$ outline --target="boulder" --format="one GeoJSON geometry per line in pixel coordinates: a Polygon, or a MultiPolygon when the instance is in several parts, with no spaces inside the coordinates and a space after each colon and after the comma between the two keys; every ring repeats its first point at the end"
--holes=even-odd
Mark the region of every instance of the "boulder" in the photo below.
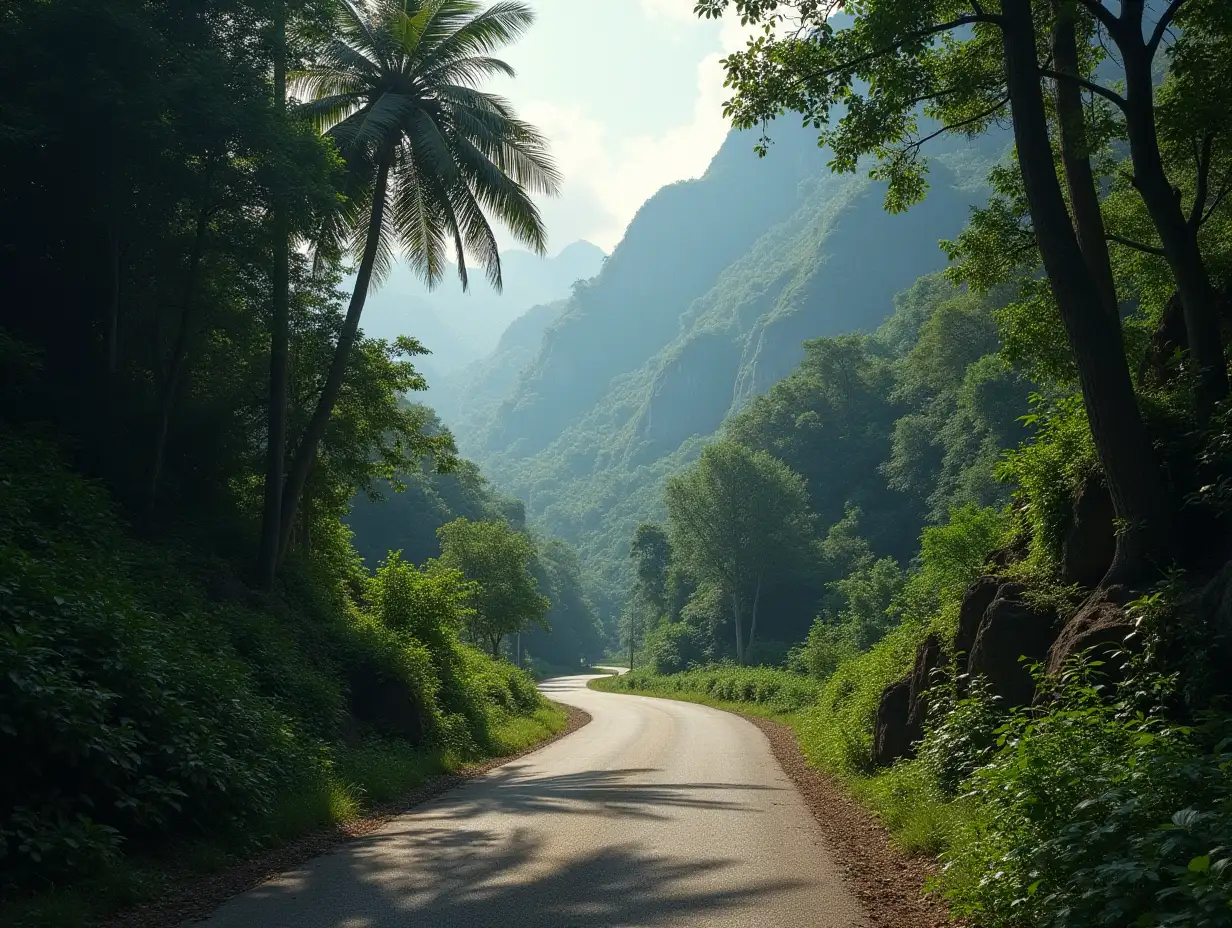
{"type": "Polygon", "coordinates": [[[992,576],[983,576],[973,581],[964,594],[960,609],[958,630],[955,642],[955,653],[962,655],[969,655],[974,644],[979,627],[985,612],[994,599],[1002,583],[999,578],[992,576]]]}
{"type": "Polygon", "coordinates": [[[1000,698],[1002,705],[1008,708],[1030,704],[1033,700],[1035,687],[1028,665],[1045,661],[1056,636],[1056,615],[1032,606],[1024,597],[1025,587],[1017,583],[1006,583],[1001,586],[992,602],[984,613],[968,663],[968,673],[986,677],[992,692],[1000,698]]]}
{"type": "Polygon", "coordinates": [[[934,672],[945,662],[941,639],[935,634],[931,634],[919,645],[910,681],[910,708],[908,720],[909,733],[913,742],[920,740],[923,736],[928,710],[928,691],[932,685],[934,672]]]}
{"type": "Polygon", "coordinates": [[[1125,650],[1127,637],[1136,630],[1136,626],[1123,609],[1130,596],[1123,586],[1113,586],[1094,593],[1065,624],[1049,652],[1047,670],[1050,675],[1060,674],[1073,657],[1089,652],[1091,657],[1105,662],[1105,669],[1114,673],[1123,667],[1123,660],[1114,659],[1114,655],[1125,650]]]}
{"type": "Polygon", "coordinates": [[[1116,543],[1115,530],[1115,517],[1111,495],[1100,479],[1092,478],[1084,483],[1073,502],[1070,523],[1062,546],[1062,582],[1090,588],[1099,584],[1111,565],[1115,554],[1116,543]]]}
{"type": "Polygon", "coordinates": [[[911,756],[913,749],[913,740],[909,726],[911,682],[908,678],[892,684],[882,692],[876,715],[873,750],[873,764],[878,767],[888,767],[900,758],[911,756]]]}

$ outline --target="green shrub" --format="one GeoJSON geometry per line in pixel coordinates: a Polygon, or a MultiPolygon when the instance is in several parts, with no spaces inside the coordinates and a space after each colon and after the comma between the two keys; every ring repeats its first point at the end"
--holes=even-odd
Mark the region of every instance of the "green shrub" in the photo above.
{"type": "Polygon", "coordinates": [[[653,674],[672,674],[680,672],[705,661],[708,637],[704,630],[690,623],[683,622],[666,622],[653,629],[646,637],[642,652],[647,667],[653,674]]]}
{"type": "Polygon", "coordinates": [[[759,667],[738,667],[734,665],[715,665],[670,675],[659,675],[644,671],[637,671],[614,678],[610,686],[615,689],[629,691],[695,694],[718,701],[759,705],[777,713],[791,713],[811,704],[816,699],[819,687],[816,681],[788,671],[759,667]]]}
{"type": "Polygon", "coordinates": [[[101,491],[60,468],[48,447],[11,442],[6,445],[3,475],[5,506],[0,515],[0,752],[5,759],[0,776],[0,864],[6,881],[59,877],[94,871],[111,861],[124,842],[146,843],[169,831],[194,830],[203,822],[226,823],[233,829],[270,812],[276,792],[310,763],[293,736],[293,725],[270,701],[259,696],[250,672],[200,613],[157,615],[144,610],[127,577],[129,548],[101,491]]]}
{"type": "Polygon", "coordinates": [[[815,706],[803,713],[800,725],[801,746],[809,760],[830,772],[842,775],[864,774],[872,771],[872,728],[879,700],[885,687],[903,678],[912,666],[917,648],[928,630],[914,623],[906,623],[891,631],[870,650],[842,663],[823,684],[815,706]]]}
{"type": "Polygon", "coordinates": [[[984,678],[978,677],[968,682],[968,693],[962,698],[956,698],[952,680],[933,686],[929,696],[930,723],[919,749],[919,761],[941,793],[948,797],[956,796],[965,782],[990,759],[995,750],[998,728],[1003,723],[1005,714],[990,691],[984,678]]]}
{"type": "Polygon", "coordinates": [[[958,913],[976,916],[990,928],[1158,925],[1222,928],[1232,924],[1232,756],[1230,719],[1212,719],[1199,730],[1168,724],[1135,709],[1136,698],[1109,705],[1101,689],[1079,673],[1054,690],[1048,710],[1018,710],[999,731],[1000,751],[968,781],[979,812],[948,853],[946,889],[958,913]]]}

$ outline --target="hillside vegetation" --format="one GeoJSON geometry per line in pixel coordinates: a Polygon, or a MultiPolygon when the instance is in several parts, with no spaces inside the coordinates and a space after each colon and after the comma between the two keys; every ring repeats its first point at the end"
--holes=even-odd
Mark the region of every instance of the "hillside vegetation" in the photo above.
{"type": "MultiPolygon", "coordinates": [[[[391,149],[313,118],[309,72],[343,56],[353,66],[372,32],[405,37],[402,8],[288,2],[155,4],[126,0],[8,3],[0,13],[0,269],[10,284],[0,305],[0,902],[0,924],[79,925],[310,831],[347,822],[438,774],[529,747],[563,728],[566,712],[542,699],[517,657],[577,664],[604,649],[572,552],[556,540],[529,537],[520,504],[494,494],[428,408],[406,399],[425,390],[419,341],[366,337],[359,320],[378,260],[411,233],[380,218],[407,182],[407,162],[373,164],[391,149]],[[288,67],[303,81],[288,105],[288,67]]],[[[533,131],[488,124],[525,152],[539,179],[486,164],[506,203],[491,218],[516,224],[515,238],[541,254],[544,240],[525,192],[554,187],[554,171],[533,131]]],[[[530,13],[505,5],[497,33],[466,4],[454,4],[452,48],[474,50],[517,35],[530,13]]],[[[433,243],[407,242],[431,284],[445,262],[433,243]]],[[[459,145],[469,136],[467,103],[435,116],[456,121],[459,145]]],[[[483,103],[467,80],[441,89],[483,103]]],[[[499,258],[490,253],[487,280],[499,281],[499,258]]],[[[488,221],[472,214],[469,236],[488,221]]]]}

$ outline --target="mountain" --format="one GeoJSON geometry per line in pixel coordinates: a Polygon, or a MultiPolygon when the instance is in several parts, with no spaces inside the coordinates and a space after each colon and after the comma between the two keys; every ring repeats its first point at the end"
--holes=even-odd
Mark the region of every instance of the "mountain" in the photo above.
{"type": "Polygon", "coordinates": [[[556,321],[569,305],[567,299],[533,307],[509,325],[501,336],[496,348],[489,356],[473,362],[462,369],[441,375],[431,389],[438,414],[452,425],[455,432],[472,433],[492,417],[500,403],[515,386],[521,373],[536,357],[545,332],[556,321]]]}
{"type": "Polygon", "coordinates": [[[530,518],[549,532],[572,541],[615,603],[627,578],[627,543],[639,521],[659,517],[662,480],[691,459],[728,416],[790,373],[802,358],[804,340],[875,329],[892,312],[894,295],[946,263],[938,239],[955,237],[987,192],[982,185],[987,169],[1006,150],[1003,137],[930,149],[930,193],[925,202],[898,216],[884,212],[885,185],[858,174],[832,174],[813,132],[778,128],[768,158],[756,158],[749,135],[731,134],[702,177],[663,188],[643,206],[598,276],[578,286],[565,302],[538,307],[507,334],[496,352],[447,384],[448,401],[434,400],[466,453],[478,460],[501,489],[525,500],[530,518]]]}
{"type": "Polygon", "coordinates": [[[364,314],[363,327],[366,335],[390,339],[402,334],[416,336],[433,353],[419,365],[433,381],[493,352],[507,326],[530,308],[567,297],[575,281],[589,279],[600,271],[606,256],[602,250],[588,242],[578,240],[553,257],[543,258],[525,251],[512,250],[501,253],[504,292],[497,292],[478,269],[469,268],[469,289],[463,292],[455,267],[451,264],[439,286],[431,292],[406,264],[398,262],[383,285],[369,296],[364,314]]]}

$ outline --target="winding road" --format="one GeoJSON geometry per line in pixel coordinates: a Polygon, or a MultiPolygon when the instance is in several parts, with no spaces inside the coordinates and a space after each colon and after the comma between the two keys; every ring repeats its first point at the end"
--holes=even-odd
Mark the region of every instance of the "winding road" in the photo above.
{"type": "Polygon", "coordinates": [[[810,812],[773,757],[761,730],[739,717],[694,704],[588,690],[586,675],[548,680],[540,688],[551,698],[586,710],[594,721],[571,735],[428,802],[382,828],[228,902],[203,924],[213,928],[601,928],[684,926],[725,928],[845,928],[864,924],[858,904],[849,891],[810,812]]]}

